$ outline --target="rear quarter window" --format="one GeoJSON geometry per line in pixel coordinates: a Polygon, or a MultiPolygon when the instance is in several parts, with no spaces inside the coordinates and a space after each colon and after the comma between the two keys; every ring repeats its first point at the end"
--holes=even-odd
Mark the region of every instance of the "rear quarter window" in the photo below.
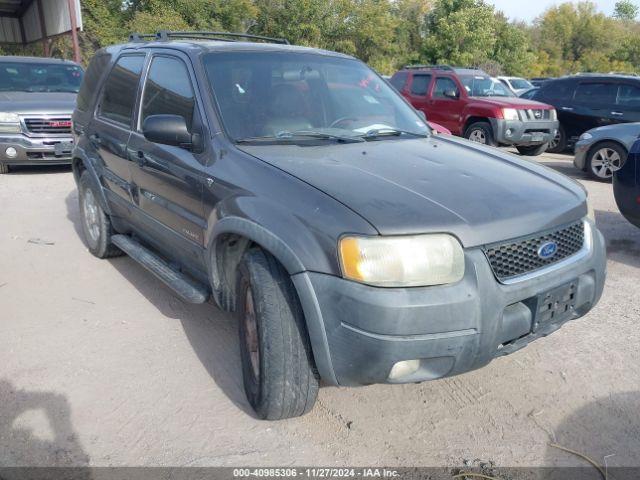
{"type": "Polygon", "coordinates": [[[100,80],[111,60],[111,54],[107,53],[95,55],[90,63],[88,68],[85,73],[77,98],[77,110],[86,111],[91,108],[93,98],[96,96],[100,80]]]}
{"type": "Polygon", "coordinates": [[[572,99],[575,91],[575,81],[564,80],[562,81],[549,81],[544,83],[539,92],[535,96],[536,99],[560,100],[564,100],[568,101],[572,99]]]}
{"type": "Polygon", "coordinates": [[[408,76],[408,72],[398,72],[391,78],[390,83],[396,90],[400,92],[404,87],[406,84],[408,76]]]}

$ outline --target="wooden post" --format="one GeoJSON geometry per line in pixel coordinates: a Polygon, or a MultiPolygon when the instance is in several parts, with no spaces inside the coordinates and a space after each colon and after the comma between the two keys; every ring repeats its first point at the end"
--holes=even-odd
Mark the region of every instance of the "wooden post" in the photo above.
{"type": "Polygon", "coordinates": [[[73,48],[74,61],[77,63],[81,63],[81,55],[78,38],[77,27],[76,4],[75,0],[68,0],[68,8],[70,17],[71,33],[73,48]]]}
{"type": "Polygon", "coordinates": [[[43,48],[43,53],[46,58],[50,56],[48,39],[47,36],[46,26],[42,4],[42,0],[37,0],[37,5],[39,16],[40,27],[41,31],[43,48]]]}

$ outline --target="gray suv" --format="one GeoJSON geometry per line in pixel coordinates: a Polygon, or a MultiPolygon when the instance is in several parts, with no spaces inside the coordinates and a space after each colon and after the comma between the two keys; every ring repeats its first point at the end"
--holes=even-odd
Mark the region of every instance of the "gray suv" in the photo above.
{"type": "Polygon", "coordinates": [[[87,71],[73,119],[77,142],[73,154],[73,173],[78,186],[82,228],[89,251],[101,259],[125,253],[159,278],[185,302],[212,302],[237,317],[245,392],[259,418],[278,419],[301,415],[313,407],[320,383],[343,386],[427,381],[467,372],[513,352],[586,314],[600,299],[605,278],[605,245],[588,205],[586,192],[578,183],[543,166],[464,139],[432,134],[424,119],[386,81],[359,60],[346,55],[254,37],[239,42],[238,35],[198,32],[193,34],[163,32],[149,41],[135,35],[132,42],[98,51],[87,71]]]}
{"type": "Polygon", "coordinates": [[[83,69],[77,64],[69,61],[34,57],[0,57],[0,174],[7,173],[11,165],[67,164],[71,163],[71,153],[73,146],[73,138],[71,132],[71,115],[75,106],[76,98],[83,76],[83,69]]]}

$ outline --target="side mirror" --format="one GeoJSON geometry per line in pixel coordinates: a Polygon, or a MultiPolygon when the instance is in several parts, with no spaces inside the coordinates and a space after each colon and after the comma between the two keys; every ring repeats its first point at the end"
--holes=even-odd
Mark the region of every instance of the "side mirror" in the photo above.
{"type": "Polygon", "coordinates": [[[182,116],[176,115],[160,114],[158,115],[151,115],[144,120],[142,128],[143,134],[147,140],[151,142],[181,147],[190,150],[193,146],[193,136],[189,131],[185,120],[182,116]]]}
{"type": "Polygon", "coordinates": [[[458,99],[459,95],[459,94],[457,91],[453,90],[445,90],[444,92],[444,96],[448,98],[454,99],[458,99]]]}

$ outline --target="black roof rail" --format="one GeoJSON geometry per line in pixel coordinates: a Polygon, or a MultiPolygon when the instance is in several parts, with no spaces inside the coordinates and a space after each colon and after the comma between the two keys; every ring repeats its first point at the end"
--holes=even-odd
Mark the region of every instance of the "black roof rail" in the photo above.
{"type": "Polygon", "coordinates": [[[199,39],[225,41],[238,41],[242,39],[249,40],[253,40],[266,41],[272,43],[284,44],[288,45],[289,41],[283,38],[276,38],[258,35],[243,33],[208,31],[176,31],[160,30],[153,36],[156,40],[165,41],[173,39],[199,39]]]}
{"type": "Polygon", "coordinates": [[[149,39],[151,40],[156,38],[156,34],[147,34],[135,33],[131,33],[129,36],[129,41],[132,42],[142,42],[146,40],[144,39],[149,39]]]}

